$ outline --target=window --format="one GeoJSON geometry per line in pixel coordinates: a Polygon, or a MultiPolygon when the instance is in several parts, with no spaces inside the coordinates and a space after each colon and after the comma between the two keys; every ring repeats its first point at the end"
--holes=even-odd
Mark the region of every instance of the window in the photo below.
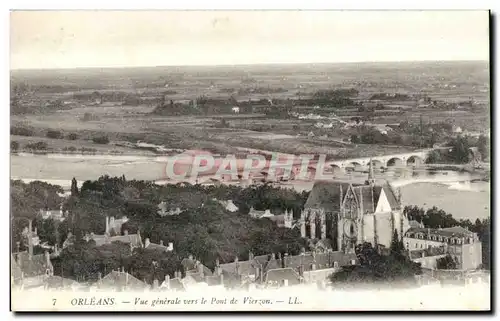
{"type": "Polygon", "coordinates": [[[409,249],[409,242],[406,243],[406,248],[409,249]]]}
{"type": "Polygon", "coordinates": [[[334,268],[338,268],[338,264],[339,266],[338,262],[335,261],[333,266],[334,268]]]}
{"type": "Polygon", "coordinates": [[[415,244],[415,248],[418,248],[418,244],[416,242],[415,244]]]}
{"type": "Polygon", "coordinates": [[[356,264],[356,260],[354,259],[351,260],[351,265],[355,265],[356,264]]]}

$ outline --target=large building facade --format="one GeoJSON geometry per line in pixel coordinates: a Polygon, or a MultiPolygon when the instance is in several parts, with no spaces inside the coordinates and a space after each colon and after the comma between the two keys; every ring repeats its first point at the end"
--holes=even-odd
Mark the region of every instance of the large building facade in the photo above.
{"type": "Polygon", "coordinates": [[[350,182],[330,181],[319,181],[315,183],[307,200],[300,218],[300,227],[302,237],[320,241],[329,245],[334,251],[353,252],[356,244],[368,242],[375,246],[390,247],[395,229],[400,239],[409,228],[409,221],[403,214],[400,196],[387,182],[376,182],[373,178],[373,173],[370,167],[370,175],[365,184],[355,184],[350,182]]]}

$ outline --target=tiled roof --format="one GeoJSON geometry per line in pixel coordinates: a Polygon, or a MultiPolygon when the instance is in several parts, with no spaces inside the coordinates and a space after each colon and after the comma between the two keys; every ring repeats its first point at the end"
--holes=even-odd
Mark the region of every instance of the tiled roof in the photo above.
{"type": "Polygon", "coordinates": [[[281,283],[285,280],[288,280],[288,285],[295,285],[300,284],[300,278],[298,274],[291,268],[280,268],[278,269],[273,269],[268,271],[265,276],[265,282],[276,282],[281,283]]]}
{"type": "Polygon", "coordinates": [[[184,268],[187,271],[192,270],[196,268],[196,261],[192,259],[188,258],[184,258],[181,262],[181,264],[184,268]]]}
{"type": "Polygon", "coordinates": [[[261,268],[261,264],[257,261],[256,261],[254,257],[254,260],[246,261],[242,261],[223,264],[220,264],[221,269],[230,273],[237,274],[237,268],[238,270],[240,275],[256,274],[255,273],[256,266],[257,267],[261,268]]]}
{"type": "Polygon", "coordinates": [[[185,291],[185,288],[183,284],[180,279],[176,278],[170,280],[170,289],[178,291],[185,291]]]}
{"type": "Polygon", "coordinates": [[[205,278],[205,282],[210,286],[214,286],[222,284],[221,283],[221,277],[219,276],[208,276],[205,278]]]}
{"type": "Polygon", "coordinates": [[[80,286],[79,283],[74,280],[69,279],[58,276],[49,276],[46,281],[48,288],[54,288],[59,289],[63,288],[78,287],[80,286]]]}
{"type": "Polygon", "coordinates": [[[154,250],[168,251],[168,247],[164,245],[154,243],[150,242],[147,247],[144,248],[154,250]]]}
{"type": "Polygon", "coordinates": [[[316,269],[322,269],[326,268],[333,267],[335,261],[339,266],[350,265],[352,260],[357,260],[356,255],[354,254],[346,254],[340,251],[334,252],[316,253],[314,258],[312,253],[305,253],[304,255],[288,256],[286,260],[286,266],[294,269],[298,269],[302,264],[305,271],[311,271],[313,262],[315,262],[316,269]]]}
{"type": "MultiPolygon", "coordinates": [[[[203,275],[206,276],[212,276],[213,274],[213,273],[209,268],[204,265],[200,263],[203,269],[203,275]]],[[[199,273],[199,271],[197,267],[195,266],[193,269],[186,271],[186,275],[190,274],[194,274],[199,273]]]]}
{"type": "Polygon", "coordinates": [[[431,235],[446,237],[455,237],[459,238],[466,237],[473,237],[474,233],[465,229],[461,227],[454,227],[450,228],[435,229],[425,228],[411,228],[404,234],[408,237],[413,234],[413,238],[415,233],[421,233],[426,236],[431,235]]]}
{"type": "Polygon", "coordinates": [[[103,235],[92,235],[91,238],[96,242],[96,246],[101,246],[105,244],[107,244],[118,241],[120,242],[127,243],[127,244],[132,243],[133,246],[138,247],[142,245],[142,241],[139,235],[137,234],[131,234],[127,235],[113,236],[114,237],[103,235]]]}
{"type": "Polygon", "coordinates": [[[186,274],[186,278],[188,278],[190,277],[197,283],[205,282],[205,277],[198,273],[191,273],[187,272],[186,274]]]}
{"type": "Polygon", "coordinates": [[[126,272],[113,271],[100,280],[100,286],[103,288],[116,288],[123,289],[125,288],[142,290],[148,288],[147,284],[139,280],[126,272]]]}
{"type": "Polygon", "coordinates": [[[51,264],[47,266],[47,260],[44,254],[37,255],[33,255],[31,259],[30,258],[28,252],[21,252],[17,254],[17,263],[21,269],[24,274],[25,279],[26,278],[41,275],[45,275],[48,269],[52,268],[51,264]]]}

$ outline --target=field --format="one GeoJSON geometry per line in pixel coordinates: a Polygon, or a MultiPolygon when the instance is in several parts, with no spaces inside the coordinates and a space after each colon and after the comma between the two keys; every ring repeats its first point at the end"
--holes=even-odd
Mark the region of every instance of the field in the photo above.
{"type": "MultiPolygon", "coordinates": [[[[317,90],[355,88],[359,93],[354,101],[370,104],[379,103],[369,98],[377,93],[420,95],[444,102],[459,102],[474,100],[476,106],[474,110],[465,108],[460,109],[430,108],[418,100],[384,101],[385,109],[374,111],[371,124],[392,124],[407,121],[417,125],[420,121],[452,123],[474,133],[489,127],[489,65],[483,62],[431,62],[423,63],[322,64],[296,65],[193,67],[174,67],[24,71],[11,71],[11,84],[27,88],[20,96],[23,103],[33,107],[34,112],[18,114],[11,105],[11,126],[29,128],[34,132],[32,137],[13,136],[12,140],[18,141],[22,147],[29,142],[45,141],[51,150],[60,151],[69,146],[93,148],[99,152],[138,153],[131,148],[95,144],[91,139],[97,135],[106,135],[112,141],[141,141],[181,149],[203,148],[223,153],[237,152],[240,147],[294,153],[325,153],[335,158],[365,156],[415,148],[411,146],[361,145],[349,144],[348,139],[353,132],[341,128],[317,129],[315,120],[268,116],[261,114],[230,115],[226,114],[165,116],[151,114],[161,96],[176,102],[191,101],[201,96],[220,99],[232,98],[238,102],[260,99],[294,99],[311,96],[317,90]],[[122,93],[152,100],[148,104],[128,105],[122,101],[108,101],[97,104],[75,98],[80,94],[95,93],[122,93]],[[66,136],[72,132],[78,135],[78,140],[52,139],[46,137],[47,130],[58,130],[66,136]],[[41,108],[45,101],[63,100],[64,108],[41,108]]],[[[344,106],[324,109],[346,120],[363,115],[356,106],[344,106]]],[[[316,109],[296,107],[302,113],[315,113],[316,109]]]]}

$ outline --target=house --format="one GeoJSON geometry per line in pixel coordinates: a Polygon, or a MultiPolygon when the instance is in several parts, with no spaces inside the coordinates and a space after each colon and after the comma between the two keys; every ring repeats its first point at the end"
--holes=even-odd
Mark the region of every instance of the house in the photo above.
{"type": "Polygon", "coordinates": [[[37,255],[33,255],[32,250],[22,252],[14,253],[11,258],[12,260],[11,265],[12,269],[11,274],[14,283],[24,289],[36,287],[43,287],[47,278],[53,275],[54,269],[50,259],[50,255],[48,251],[43,254],[37,255]]]}
{"type": "Polygon", "coordinates": [[[277,288],[297,285],[301,284],[300,277],[296,271],[291,268],[278,268],[276,269],[272,269],[268,271],[265,275],[264,280],[266,287],[271,288],[277,288]]]}
{"type": "Polygon", "coordinates": [[[158,244],[150,242],[150,238],[146,238],[144,244],[144,248],[147,249],[158,250],[166,252],[170,252],[173,251],[173,243],[171,242],[168,243],[168,246],[165,246],[162,239],[161,241],[160,239],[160,243],[158,244]]]}
{"type": "Polygon", "coordinates": [[[120,219],[115,219],[114,217],[110,217],[106,216],[106,227],[105,234],[109,234],[110,235],[114,234],[118,235],[121,234],[121,229],[123,224],[127,222],[128,222],[128,217],[124,216],[120,219]]]}
{"type": "Polygon", "coordinates": [[[182,292],[186,290],[183,283],[182,282],[182,276],[177,274],[179,273],[177,271],[175,274],[175,278],[170,279],[170,275],[166,275],[164,280],[159,287],[160,291],[169,291],[182,292]]]}
{"type": "Polygon", "coordinates": [[[437,259],[448,254],[452,256],[457,264],[458,269],[463,270],[474,270],[479,268],[482,264],[482,245],[477,234],[459,226],[455,227],[435,229],[425,228],[410,228],[404,235],[403,241],[407,250],[410,252],[412,259],[420,262],[427,267],[432,269],[436,268],[437,263],[437,259]]]}
{"type": "Polygon", "coordinates": [[[150,287],[144,282],[139,280],[128,273],[127,274],[122,267],[122,271],[113,271],[111,272],[103,278],[97,281],[97,287],[100,289],[117,291],[121,292],[130,291],[144,291],[150,287]]]}
{"type": "Polygon", "coordinates": [[[43,220],[52,219],[60,221],[64,221],[65,217],[70,213],[68,211],[64,212],[63,211],[62,204],[59,210],[46,210],[40,209],[39,214],[43,220]]]}
{"type": "Polygon", "coordinates": [[[229,200],[225,201],[220,201],[221,205],[224,206],[227,211],[234,212],[238,211],[239,208],[234,204],[232,200],[229,200]]]}
{"type": "Polygon", "coordinates": [[[158,205],[158,212],[157,210],[158,215],[163,216],[161,217],[168,216],[178,215],[183,212],[179,207],[178,207],[174,209],[168,208],[167,204],[163,201],[158,205]]]}

